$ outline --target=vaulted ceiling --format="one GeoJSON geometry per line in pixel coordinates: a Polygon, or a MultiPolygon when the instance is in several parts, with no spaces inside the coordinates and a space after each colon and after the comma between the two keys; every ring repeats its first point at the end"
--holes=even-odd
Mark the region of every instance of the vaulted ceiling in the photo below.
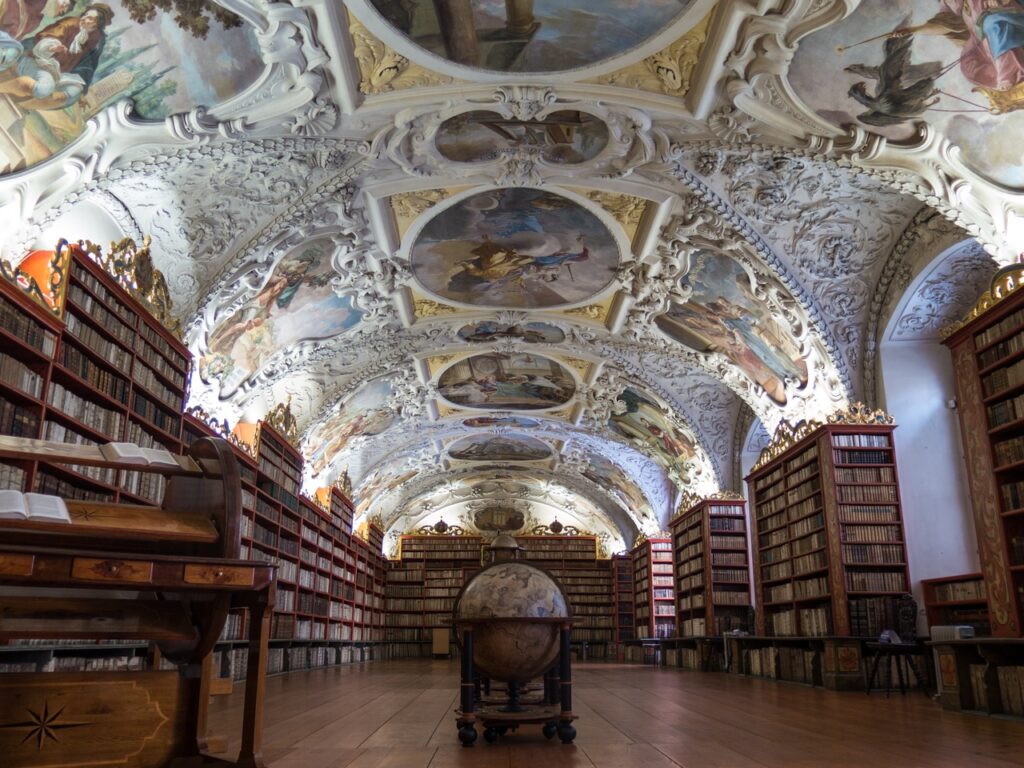
{"type": "MultiPolygon", "coordinates": [[[[611,551],[664,527],[683,494],[739,489],[740,458],[784,420],[821,417],[856,400],[878,401],[876,348],[891,317],[901,338],[929,338],[972,303],[995,269],[1021,251],[1024,177],[1024,35],[1010,34],[997,59],[977,36],[976,2],[849,0],[378,0],[143,4],[116,0],[102,12],[81,1],[69,9],[28,0],[0,14],[0,245],[11,262],[55,237],[150,236],[196,362],[190,403],[231,424],[258,419],[286,401],[299,422],[309,490],[351,476],[360,518],[379,515],[392,537],[440,519],[470,529],[561,523],[598,533],[611,551]],[[101,32],[78,19],[113,14],[101,32]],[[47,47],[64,34],[64,51],[47,47]]],[[[1016,2],[1004,2],[985,14],[1020,15],[1016,2]]]]}

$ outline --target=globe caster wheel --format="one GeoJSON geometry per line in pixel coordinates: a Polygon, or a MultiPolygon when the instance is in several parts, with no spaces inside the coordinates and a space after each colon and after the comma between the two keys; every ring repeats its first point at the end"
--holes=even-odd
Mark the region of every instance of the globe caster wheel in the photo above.
{"type": "Polygon", "coordinates": [[[509,726],[501,725],[503,726],[496,726],[497,733],[501,736],[503,736],[507,734],[509,730],[509,726]]]}
{"type": "Polygon", "coordinates": [[[493,743],[498,740],[499,734],[499,729],[492,727],[487,727],[484,731],[483,735],[484,739],[488,744],[493,743]]]}
{"type": "Polygon", "coordinates": [[[465,725],[459,728],[458,737],[463,747],[472,747],[477,738],[477,732],[474,726],[470,725],[465,725]]]}
{"type": "Polygon", "coordinates": [[[542,732],[545,738],[550,740],[555,736],[558,730],[558,726],[555,723],[549,722],[543,726],[542,732]]]}
{"type": "Polygon", "coordinates": [[[570,744],[576,736],[576,729],[571,723],[567,722],[558,725],[558,734],[560,739],[563,744],[570,744]]]}

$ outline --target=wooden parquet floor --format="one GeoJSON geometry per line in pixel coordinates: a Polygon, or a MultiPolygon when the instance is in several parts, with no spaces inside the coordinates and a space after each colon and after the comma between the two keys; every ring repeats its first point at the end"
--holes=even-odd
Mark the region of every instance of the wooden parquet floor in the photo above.
{"type": "MultiPolygon", "coordinates": [[[[890,768],[1021,768],[1024,764],[1024,721],[947,712],[921,693],[891,696],[844,693],[729,675],[606,663],[578,664],[574,669],[578,737],[571,747],[543,739],[538,726],[525,727],[489,746],[481,737],[473,748],[463,749],[457,742],[453,711],[457,705],[458,667],[456,662],[411,660],[367,663],[270,678],[264,726],[264,757],[272,768],[673,768],[890,768]]],[[[229,752],[236,752],[241,696],[240,690],[213,703],[212,732],[230,737],[229,752]]]]}

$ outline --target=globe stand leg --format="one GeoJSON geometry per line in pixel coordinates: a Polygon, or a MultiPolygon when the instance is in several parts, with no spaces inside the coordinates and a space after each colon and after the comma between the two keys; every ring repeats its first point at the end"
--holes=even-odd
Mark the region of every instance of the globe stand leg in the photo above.
{"type": "Polygon", "coordinates": [[[503,712],[522,712],[524,709],[520,702],[520,697],[519,684],[516,682],[508,682],[508,700],[506,706],[500,709],[503,712]]]}
{"type": "Polygon", "coordinates": [[[477,737],[473,716],[474,708],[474,694],[475,690],[473,660],[473,630],[468,628],[463,631],[463,652],[461,662],[461,698],[460,702],[462,717],[457,721],[458,729],[458,737],[463,747],[472,747],[477,737]]]}
{"type": "Polygon", "coordinates": [[[558,727],[558,735],[563,744],[570,744],[576,736],[576,730],[572,724],[572,693],[571,670],[571,626],[562,626],[560,634],[560,654],[559,665],[560,679],[559,683],[560,691],[560,721],[558,727]]]}

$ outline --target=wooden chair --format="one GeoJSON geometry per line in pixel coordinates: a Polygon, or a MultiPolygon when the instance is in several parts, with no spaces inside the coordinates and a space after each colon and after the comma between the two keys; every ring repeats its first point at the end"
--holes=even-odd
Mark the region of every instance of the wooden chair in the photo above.
{"type": "Polygon", "coordinates": [[[268,640],[275,585],[272,565],[240,560],[241,491],[238,467],[230,446],[221,439],[203,438],[195,442],[175,467],[144,466],[105,459],[98,448],[0,436],[0,457],[164,473],[168,479],[161,506],[66,500],[72,523],[0,520],[0,640],[32,638],[138,640],[154,641],[161,655],[177,664],[177,671],[0,674],[0,751],[11,766],[106,765],[144,766],[225,764],[202,753],[209,747],[205,723],[212,682],[211,657],[230,608],[249,609],[249,646],[241,753],[235,766],[261,766],[260,739],[268,640]]]}

